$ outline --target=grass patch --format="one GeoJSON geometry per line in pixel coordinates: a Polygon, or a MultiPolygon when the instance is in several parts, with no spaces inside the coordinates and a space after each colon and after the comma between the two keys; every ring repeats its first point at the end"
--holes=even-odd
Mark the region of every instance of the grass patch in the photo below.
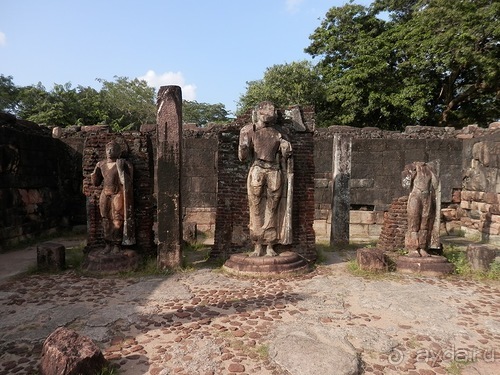
{"type": "Polygon", "coordinates": [[[347,268],[348,272],[355,276],[366,278],[374,279],[378,279],[382,278],[387,277],[390,273],[383,271],[370,271],[361,269],[358,264],[355,258],[347,262],[347,268]]]}
{"type": "Polygon", "coordinates": [[[99,372],[95,375],[116,375],[118,374],[118,370],[115,367],[111,366],[110,367],[106,367],[104,368],[99,372]]]}
{"type": "Polygon", "coordinates": [[[256,352],[259,356],[259,357],[263,359],[267,359],[269,356],[269,347],[266,345],[259,345],[261,346],[257,347],[256,352]]]}
{"type": "Polygon", "coordinates": [[[462,374],[462,370],[469,364],[473,362],[472,361],[464,360],[453,360],[450,364],[446,369],[449,375],[458,375],[462,374]]]}
{"type": "Polygon", "coordinates": [[[485,271],[476,270],[472,270],[467,259],[466,252],[465,250],[459,248],[454,245],[445,246],[443,254],[447,259],[450,262],[455,266],[454,274],[467,278],[475,279],[480,280],[500,280],[500,262],[496,261],[491,264],[489,270],[485,271]]]}

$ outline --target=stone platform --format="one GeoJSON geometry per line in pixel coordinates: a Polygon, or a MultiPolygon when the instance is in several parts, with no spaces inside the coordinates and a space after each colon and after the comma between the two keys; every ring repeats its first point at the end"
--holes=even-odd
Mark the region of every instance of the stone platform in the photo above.
{"type": "Polygon", "coordinates": [[[89,252],[86,255],[82,265],[82,269],[89,272],[112,274],[123,272],[136,271],[140,262],[140,257],[134,250],[122,250],[117,253],[107,253],[100,249],[94,249],[89,252]]]}
{"type": "Polygon", "coordinates": [[[293,275],[305,273],[309,271],[309,267],[307,261],[296,253],[291,251],[287,251],[273,257],[269,256],[252,257],[245,253],[232,254],[223,267],[224,270],[232,274],[260,277],[282,275],[293,275]]]}
{"type": "Polygon", "coordinates": [[[431,255],[433,256],[422,257],[402,256],[397,259],[396,264],[396,270],[401,273],[420,274],[428,276],[440,276],[450,274],[454,271],[454,265],[451,263],[443,256],[431,255]]]}

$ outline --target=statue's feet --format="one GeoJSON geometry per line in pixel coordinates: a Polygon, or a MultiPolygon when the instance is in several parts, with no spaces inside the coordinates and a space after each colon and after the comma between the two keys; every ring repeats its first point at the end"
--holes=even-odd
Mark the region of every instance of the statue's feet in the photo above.
{"type": "Polygon", "coordinates": [[[270,257],[277,256],[279,255],[276,253],[271,245],[268,245],[266,251],[266,256],[272,256],[270,257]]]}
{"type": "Polygon", "coordinates": [[[111,252],[111,248],[110,244],[106,244],[103,250],[102,251],[103,254],[109,254],[111,252]]]}
{"type": "Polygon", "coordinates": [[[254,250],[250,255],[252,257],[259,257],[263,255],[263,249],[261,244],[256,244],[254,250]]]}
{"type": "Polygon", "coordinates": [[[118,245],[114,245],[111,251],[112,254],[119,254],[121,249],[120,250],[120,246],[118,245]]]}
{"type": "Polygon", "coordinates": [[[420,249],[419,254],[420,252],[420,256],[425,257],[429,257],[432,255],[430,254],[425,250],[424,249],[420,249]]]}
{"type": "Polygon", "coordinates": [[[409,257],[420,257],[422,256],[419,251],[420,250],[412,250],[406,255],[409,257]]]}

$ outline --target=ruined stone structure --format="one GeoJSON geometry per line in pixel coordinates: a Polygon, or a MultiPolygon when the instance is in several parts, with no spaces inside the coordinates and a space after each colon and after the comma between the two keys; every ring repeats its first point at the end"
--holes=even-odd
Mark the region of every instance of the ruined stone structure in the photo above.
{"type": "Polygon", "coordinates": [[[83,183],[82,190],[85,195],[87,204],[88,226],[87,249],[104,248],[105,244],[102,225],[102,220],[99,208],[99,199],[103,186],[101,185],[95,186],[91,180],[91,174],[94,170],[97,163],[105,157],[105,147],[110,141],[115,140],[121,145],[122,151],[134,168],[133,179],[134,216],[135,220],[135,243],[131,248],[140,250],[142,255],[152,255],[156,253],[153,229],[156,205],[153,198],[153,165],[151,147],[151,140],[147,133],[133,132],[126,132],[119,135],[108,132],[107,127],[97,126],[85,129],[88,135],[84,140],[82,173],[83,177],[83,183]]]}
{"type": "Polygon", "coordinates": [[[455,216],[460,219],[461,229],[465,231],[467,235],[474,237],[482,241],[496,240],[500,234],[500,123],[496,123],[492,128],[497,129],[495,133],[485,134],[481,137],[464,140],[464,150],[463,167],[464,171],[461,195],[460,206],[456,213],[451,212],[447,213],[455,216]]]}
{"type": "Polygon", "coordinates": [[[29,240],[41,234],[50,233],[58,228],[70,227],[85,222],[85,199],[81,192],[81,170],[82,154],[66,143],[52,137],[50,129],[33,123],[17,119],[13,116],[0,113],[0,252],[20,242],[29,240]]]}
{"type": "MultiPolygon", "coordinates": [[[[369,128],[360,129],[347,127],[335,126],[325,129],[317,129],[315,136],[315,163],[316,169],[315,190],[316,204],[315,231],[319,238],[328,238],[331,219],[332,144],[335,135],[350,135],[352,139],[352,164],[350,186],[350,240],[368,239],[376,241],[382,233],[384,222],[384,213],[388,212],[393,200],[408,195],[400,183],[400,172],[406,164],[417,161],[441,160],[441,184],[442,230],[454,233],[464,230],[468,233],[481,233],[491,239],[498,241],[500,234],[495,225],[479,227],[489,213],[493,224],[498,218],[498,184],[491,182],[478,190],[470,189],[475,193],[468,193],[467,188],[462,191],[463,179],[472,159],[472,146],[486,137],[490,143],[489,147],[500,142],[499,124],[495,123],[488,129],[481,129],[474,125],[458,130],[447,128],[410,126],[402,133],[369,128]],[[471,202],[471,206],[461,201],[461,193],[471,202]]],[[[490,166],[483,171],[493,176],[488,181],[496,181],[491,171],[499,168],[490,166]]]]}
{"type": "MultiPolygon", "coordinates": [[[[246,182],[248,170],[248,166],[240,162],[237,154],[240,130],[243,125],[250,122],[248,117],[239,119],[240,121],[233,125],[225,127],[219,133],[218,176],[216,230],[211,256],[227,259],[229,255],[253,248],[248,227],[249,219],[248,203],[246,182]]],[[[291,119],[285,119],[286,111],[278,111],[277,124],[289,127],[289,136],[294,156],[294,196],[299,197],[293,203],[292,214],[293,240],[293,250],[308,259],[314,260],[316,256],[315,245],[315,237],[313,228],[314,214],[314,161],[313,157],[314,143],[313,135],[314,125],[314,114],[311,108],[301,108],[302,125],[291,119]]],[[[275,245],[278,253],[291,249],[291,245],[275,245]]]]}
{"type": "MultiPolygon", "coordinates": [[[[298,220],[298,226],[314,221],[314,230],[304,227],[294,235],[294,243],[299,243],[303,254],[312,254],[315,238],[328,240],[331,225],[333,141],[335,135],[348,136],[352,139],[350,186],[350,240],[366,239],[377,240],[383,230],[384,218],[394,200],[407,195],[400,183],[399,177],[404,165],[416,161],[441,160],[442,202],[442,231],[453,233],[465,232],[466,236],[500,243],[499,166],[500,123],[493,123],[488,130],[473,125],[460,130],[445,128],[410,126],[402,133],[369,128],[362,129],[339,126],[299,133],[291,140],[296,160],[303,160],[302,164],[294,166],[298,173],[295,178],[300,199],[293,211],[293,220],[298,220]],[[306,205],[314,205],[312,211],[306,205]]],[[[57,228],[86,224],[86,205],[91,215],[99,215],[82,185],[98,161],[104,156],[104,146],[113,137],[106,126],[69,127],[52,133],[49,128],[26,122],[5,114],[0,117],[0,245],[5,250],[14,244],[57,228]]],[[[224,126],[215,125],[204,128],[183,127],[182,142],[183,154],[181,188],[183,195],[182,219],[184,223],[196,223],[198,231],[214,237],[213,256],[227,256],[229,251],[238,251],[246,246],[246,219],[248,215],[245,181],[247,168],[237,159],[238,131],[249,120],[243,116],[233,124],[224,126]]],[[[156,197],[153,191],[156,132],[156,125],[145,125],[138,131],[122,134],[129,148],[138,186],[135,191],[137,208],[136,213],[138,247],[147,253],[156,253],[154,234],[156,219],[156,197]]],[[[99,224],[91,220],[88,229],[91,246],[103,240],[97,230],[99,224]]],[[[304,123],[313,122],[313,111],[303,107],[304,123]]]]}

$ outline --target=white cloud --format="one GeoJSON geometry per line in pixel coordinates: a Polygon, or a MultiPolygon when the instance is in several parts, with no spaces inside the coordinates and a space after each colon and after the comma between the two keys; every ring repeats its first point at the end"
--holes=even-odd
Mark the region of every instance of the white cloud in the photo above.
{"type": "Polygon", "coordinates": [[[300,5],[303,1],[304,0],[286,0],[286,8],[287,12],[291,13],[295,13],[298,12],[300,5]]]}
{"type": "Polygon", "coordinates": [[[5,34],[6,33],[4,33],[0,31],[0,46],[5,46],[7,43],[7,38],[5,34]]]}
{"type": "Polygon", "coordinates": [[[184,100],[193,101],[196,99],[196,85],[190,84],[186,84],[183,76],[181,72],[167,72],[159,74],[152,70],[148,70],[146,74],[142,76],[138,77],[138,79],[146,81],[150,87],[153,87],[157,89],[161,86],[170,85],[176,85],[181,87],[182,91],[182,97],[184,100]]]}

